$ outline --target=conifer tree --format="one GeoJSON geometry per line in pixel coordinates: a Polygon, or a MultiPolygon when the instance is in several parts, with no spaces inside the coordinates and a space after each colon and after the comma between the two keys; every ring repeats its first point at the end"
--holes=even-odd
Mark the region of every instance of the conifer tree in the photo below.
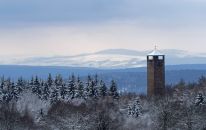
{"type": "Polygon", "coordinates": [[[43,98],[44,100],[48,100],[50,94],[50,90],[48,85],[49,84],[45,83],[43,89],[43,98]]]}
{"type": "Polygon", "coordinates": [[[32,75],[31,81],[30,79],[29,85],[32,90],[33,93],[34,83],[34,77],[32,75]]]}
{"type": "Polygon", "coordinates": [[[134,102],[132,104],[128,105],[128,115],[131,116],[135,118],[139,117],[142,113],[142,107],[140,103],[140,99],[138,98],[136,98],[134,102]]]}
{"type": "Polygon", "coordinates": [[[5,86],[5,82],[4,75],[1,79],[1,85],[0,86],[1,90],[3,90],[5,86]]]}
{"type": "Polygon", "coordinates": [[[9,92],[11,89],[11,79],[9,77],[5,82],[5,89],[9,92]]]}
{"type": "Polygon", "coordinates": [[[40,84],[39,89],[40,90],[38,94],[39,98],[42,99],[43,99],[43,94],[44,88],[45,86],[43,85],[45,85],[44,80],[40,80],[40,84]]]}
{"type": "Polygon", "coordinates": [[[61,75],[59,75],[61,74],[57,75],[54,81],[54,84],[53,89],[56,89],[58,93],[59,96],[60,94],[60,88],[62,87],[63,83],[63,79],[61,75]]]}
{"type": "Polygon", "coordinates": [[[112,98],[113,96],[113,99],[118,99],[119,97],[119,93],[117,91],[117,86],[114,80],[113,81],[112,79],[111,84],[109,92],[109,94],[112,98]]]}
{"type": "Polygon", "coordinates": [[[97,86],[99,81],[98,79],[98,75],[96,74],[95,73],[94,80],[94,85],[97,86]]]}
{"type": "Polygon", "coordinates": [[[19,95],[23,90],[24,88],[25,90],[25,84],[22,77],[21,77],[20,78],[19,77],[17,81],[16,88],[19,95]]]}
{"type": "Polygon", "coordinates": [[[128,116],[131,116],[132,114],[132,106],[130,105],[128,105],[128,116]]]}
{"type": "Polygon", "coordinates": [[[50,73],[47,79],[47,84],[49,88],[51,88],[53,84],[53,80],[51,75],[50,73]]]}
{"type": "Polygon", "coordinates": [[[93,97],[96,98],[100,97],[99,96],[99,91],[98,93],[100,85],[99,83],[98,76],[96,73],[93,81],[94,82],[94,86],[93,90],[94,88],[94,93],[93,97]]]}
{"type": "Polygon", "coordinates": [[[142,107],[140,103],[140,99],[138,98],[136,98],[134,105],[134,117],[136,117],[136,118],[140,116],[142,112],[142,107]]]}
{"type": "Polygon", "coordinates": [[[38,77],[36,75],[33,85],[32,92],[38,95],[39,97],[41,95],[40,82],[38,77]]]}
{"type": "MultiPolygon", "coordinates": [[[[57,75],[54,82],[57,87],[58,87],[62,86],[63,82],[63,79],[61,75],[59,75],[61,74],[57,75]]],[[[50,82],[51,82],[51,81],[50,80],[50,82]]]]}
{"type": "Polygon", "coordinates": [[[6,81],[5,79],[5,86],[2,92],[3,96],[2,94],[3,102],[8,103],[11,101],[12,97],[11,92],[12,86],[10,78],[9,77],[6,81]]]}
{"type": "Polygon", "coordinates": [[[67,90],[64,84],[60,87],[60,93],[61,99],[63,99],[64,100],[67,94],[67,90]]]}
{"type": "Polygon", "coordinates": [[[108,96],[107,95],[107,88],[105,83],[101,80],[100,82],[99,91],[99,96],[102,97],[108,96]]]}
{"type": "Polygon", "coordinates": [[[88,90],[88,96],[91,98],[95,97],[96,94],[95,91],[96,93],[95,88],[95,82],[93,81],[92,80],[88,87],[89,92],[88,90]]]}
{"type": "Polygon", "coordinates": [[[78,76],[77,80],[76,87],[75,97],[77,98],[81,98],[81,99],[85,98],[84,95],[84,86],[82,82],[78,76]]]}
{"type": "Polygon", "coordinates": [[[4,77],[5,76],[1,77],[0,90],[0,101],[3,102],[4,92],[3,93],[5,86],[5,82],[4,77]]]}
{"type": "Polygon", "coordinates": [[[57,89],[53,88],[55,89],[52,89],[51,96],[50,95],[50,100],[51,104],[57,103],[59,98],[58,99],[59,95],[57,89]]]}
{"type": "Polygon", "coordinates": [[[71,99],[73,99],[75,96],[75,77],[76,76],[72,75],[69,80],[68,88],[68,92],[71,99]]]}
{"type": "Polygon", "coordinates": [[[3,93],[2,98],[3,102],[5,103],[9,103],[10,99],[11,101],[11,96],[8,90],[3,90],[2,95],[3,93]]]}
{"type": "Polygon", "coordinates": [[[88,76],[86,86],[85,90],[86,88],[86,98],[97,98],[98,96],[98,89],[96,88],[98,88],[97,84],[98,85],[97,75],[96,78],[94,80],[90,77],[92,76],[88,76]]]}
{"type": "Polygon", "coordinates": [[[202,94],[200,92],[196,97],[195,101],[195,105],[198,106],[203,104],[204,100],[204,98],[202,94]]]}
{"type": "Polygon", "coordinates": [[[54,82],[52,77],[51,74],[49,74],[47,79],[46,82],[45,84],[44,82],[43,93],[43,98],[44,100],[48,100],[50,96],[52,90],[55,89],[57,89],[53,86],[54,84],[54,82]]]}
{"type": "Polygon", "coordinates": [[[90,84],[91,86],[92,79],[90,75],[89,76],[88,74],[87,79],[85,90],[85,95],[86,97],[85,96],[86,99],[89,98],[90,84]]]}
{"type": "Polygon", "coordinates": [[[12,82],[11,87],[11,93],[10,91],[11,96],[14,101],[17,101],[19,97],[18,98],[19,94],[19,91],[17,87],[14,83],[15,82],[12,82]]]}

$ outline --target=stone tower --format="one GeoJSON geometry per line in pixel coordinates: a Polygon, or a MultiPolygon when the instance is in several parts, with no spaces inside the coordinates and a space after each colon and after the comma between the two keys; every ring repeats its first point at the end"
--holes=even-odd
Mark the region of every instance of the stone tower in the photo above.
{"type": "Polygon", "coordinates": [[[163,96],[165,92],[165,56],[159,52],[158,52],[156,48],[155,49],[155,50],[149,54],[147,56],[147,94],[149,97],[154,96],[163,96]]]}

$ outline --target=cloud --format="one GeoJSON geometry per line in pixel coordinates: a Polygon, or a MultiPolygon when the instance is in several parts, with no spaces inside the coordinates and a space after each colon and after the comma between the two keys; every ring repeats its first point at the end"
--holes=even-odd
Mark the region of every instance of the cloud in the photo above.
{"type": "Polygon", "coordinates": [[[91,21],[89,22],[106,19],[116,16],[119,10],[118,7],[120,5],[122,0],[59,0],[38,0],[32,1],[24,0],[6,1],[2,0],[4,1],[0,1],[0,11],[1,17],[0,19],[4,21],[8,21],[12,22],[14,19],[14,22],[18,21],[23,22],[66,22],[91,21]]]}
{"type": "Polygon", "coordinates": [[[14,0],[16,1],[0,0],[0,23],[9,23],[13,24],[20,23],[26,24],[31,23],[46,23],[44,24],[53,23],[82,23],[80,24],[89,23],[94,23],[110,21],[115,20],[135,20],[145,24],[164,25],[168,26],[169,25],[171,26],[179,24],[189,24],[199,23],[204,20],[205,22],[206,3],[202,0],[197,1],[193,0],[185,1],[187,0],[154,0],[156,1],[148,0],[51,0],[35,0],[31,1],[25,0],[14,0]]]}
{"type": "Polygon", "coordinates": [[[206,19],[205,15],[206,11],[206,3],[202,0],[154,0],[156,1],[148,0],[51,0],[17,0],[13,1],[5,0],[0,0],[0,55],[22,55],[26,56],[41,55],[70,55],[80,53],[95,51],[112,48],[123,48],[140,50],[151,49],[156,43],[161,48],[169,48],[184,49],[194,51],[204,51],[205,35],[206,19]]]}
{"type": "Polygon", "coordinates": [[[94,25],[76,25],[48,26],[38,26],[27,28],[21,29],[23,28],[5,29],[0,31],[0,55],[10,55],[15,56],[19,55],[24,56],[45,56],[68,55],[72,55],[82,53],[93,52],[105,49],[115,48],[119,48],[139,50],[149,50],[153,49],[154,45],[158,45],[159,49],[163,49],[170,48],[187,50],[192,51],[204,51],[204,48],[206,40],[205,38],[206,32],[202,29],[186,28],[173,29],[161,28],[161,29],[154,27],[153,28],[149,27],[141,26],[141,24],[125,23],[116,23],[110,23],[94,25]]]}

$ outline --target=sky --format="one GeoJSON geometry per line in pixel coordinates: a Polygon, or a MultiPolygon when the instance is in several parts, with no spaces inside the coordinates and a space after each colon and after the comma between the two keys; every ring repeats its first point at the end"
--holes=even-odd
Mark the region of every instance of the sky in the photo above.
{"type": "Polygon", "coordinates": [[[152,50],[156,44],[159,49],[179,49],[194,52],[206,52],[206,0],[12,0],[0,0],[0,56],[50,56],[73,55],[84,53],[89,53],[107,49],[113,49],[118,48],[138,50],[152,50]]]}

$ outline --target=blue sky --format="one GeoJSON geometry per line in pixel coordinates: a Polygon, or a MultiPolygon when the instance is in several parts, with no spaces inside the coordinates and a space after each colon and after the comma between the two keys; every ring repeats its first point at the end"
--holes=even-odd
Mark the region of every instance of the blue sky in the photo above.
{"type": "Polygon", "coordinates": [[[64,55],[71,55],[80,53],[93,52],[104,49],[115,48],[120,48],[140,50],[151,50],[156,43],[160,49],[165,49],[169,48],[176,49],[180,49],[197,52],[202,52],[206,51],[206,16],[206,2],[203,0],[17,0],[13,1],[9,0],[0,0],[0,56],[10,55],[11,56],[15,55],[28,56],[41,56],[64,55]]]}

